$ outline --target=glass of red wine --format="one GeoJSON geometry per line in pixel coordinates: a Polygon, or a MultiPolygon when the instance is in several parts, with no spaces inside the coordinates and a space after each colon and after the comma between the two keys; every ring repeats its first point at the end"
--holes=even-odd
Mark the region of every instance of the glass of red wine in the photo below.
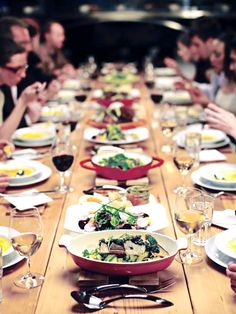
{"type": "Polygon", "coordinates": [[[72,144],[68,141],[66,142],[58,140],[59,141],[56,141],[52,147],[52,161],[54,165],[58,171],[60,176],[60,183],[59,187],[57,191],[63,193],[69,192],[73,190],[69,186],[65,184],[65,172],[70,169],[73,163],[74,159],[74,155],[75,151],[72,144]]]}

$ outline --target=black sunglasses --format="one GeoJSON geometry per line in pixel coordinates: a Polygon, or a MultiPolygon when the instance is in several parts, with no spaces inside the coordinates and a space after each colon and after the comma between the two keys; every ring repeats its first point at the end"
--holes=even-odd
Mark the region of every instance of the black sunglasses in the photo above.
{"type": "Polygon", "coordinates": [[[11,72],[16,74],[18,72],[21,70],[22,70],[26,71],[28,68],[29,67],[28,64],[24,64],[26,65],[18,66],[19,67],[14,67],[4,66],[4,68],[11,72]]]}

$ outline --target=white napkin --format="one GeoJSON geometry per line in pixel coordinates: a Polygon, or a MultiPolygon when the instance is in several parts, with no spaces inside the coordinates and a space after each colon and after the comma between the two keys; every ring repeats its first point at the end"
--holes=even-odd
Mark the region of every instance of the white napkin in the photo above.
{"type": "Polygon", "coordinates": [[[200,151],[199,157],[199,161],[202,162],[219,161],[224,161],[226,160],[226,156],[218,151],[219,150],[213,149],[209,149],[211,150],[204,150],[200,151]]]}
{"type": "Polygon", "coordinates": [[[223,226],[226,228],[233,227],[231,226],[236,226],[236,218],[235,211],[231,209],[226,209],[222,211],[214,211],[213,214],[212,223],[216,225],[223,226]]]}
{"type": "Polygon", "coordinates": [[[11,157],[14,159],[28,159],[30,160],[37,159],[41,158],[44,154],[40,154],[37,150],[33,149],[23,149],[12,153],[11,157]]]}
{"type": "Polygon", "coordinates": [[[18,194],[22,194],[22,198],[21,196],[17,197],[11,196],[5,196],[4,199],[5,199],[10,203],[14,205],[17,209],[21,211],[26,210],[32,207],[32,206],[36,206],[44,204],[52,201],[52,198],[43,193],[36,194],[30,195],[23,195],[26,194],[30,194],[28,193],[37,191],[36,189],[32,189],[18,194]]]}

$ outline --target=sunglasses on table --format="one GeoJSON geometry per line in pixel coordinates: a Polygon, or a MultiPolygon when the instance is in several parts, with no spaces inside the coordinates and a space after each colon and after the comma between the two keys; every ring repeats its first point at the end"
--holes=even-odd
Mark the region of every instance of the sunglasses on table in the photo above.
{"type": "Polygon", "coordinates": [[[16,67],[4,66],[4,68],[11,72],[15,74],[19,72],[20,71],[24,71],[22,70],[26,71],[28,69],[29,65],[27,64],[24,65],[16,67]]]}

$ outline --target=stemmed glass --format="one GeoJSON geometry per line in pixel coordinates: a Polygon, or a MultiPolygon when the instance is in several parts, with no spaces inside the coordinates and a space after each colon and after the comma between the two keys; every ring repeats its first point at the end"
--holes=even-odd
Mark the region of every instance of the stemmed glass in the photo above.
{"type": "Polygon", "coordinates": [[[160,118],[160,126],[163,134],[167,140],[167,143],[164,144],[161,149],[163,153],[169,153],[172,151],[171,140],[174,130],[176,127],[177,126],[175,117],[175,113],[173,109],[171,107],[167,109],[164,107],[163,106],[163,111],[160,118]]]}
{"type": "Polygon", "coordinates": [[[52,161],[54,165],[59,172],[60,178],[60,185],[57,191],[63,193],[73,191],[73,189],[65,184],[65,172],[70,168],[73,163],[75,150],[72,144],[69,142],[62,141],[58,139],[54,144],[53,143],[51,154],[52,152],[52,161]]]}
{"type": "Polygon", "coordinates": [[[174,193],[184,193],[186,188],[185,185],[185,179],[187,175],[193,166],[195,162],[196,155],[191,151],[186,150],[179,147],[178,148],[177,142],[174,147],[173,158],[174,163],[177,168],[182,176],[182,185],[174,189],[174,193]]]}
{"type": "Polygon", "coordinates": [[[192,206],[192,200],[193,196],[200,196],[202,192],[196,189],[187,188],[184,193],[178,194],[177,193],[174,214],[174,219],[178,227],[181,231],[187,235],[188,243],[188,247],[186,251],[179,253],[179,260],[177,256],[177,261],[186,264],[191,264],[200,262],[202,260],[202,256],[200,256],[195,252],[192,251],[192,242],[191,240],[193,235],[201,228],[205,221],[205,217],[204,212],[196,207],[192,206]]]}
{"type": "Polygon", "coordinates": [[[41,285],[44,280],[44,276],[38,273],[32,273],[30,267],[30,257],[36,253],[40,246],[42,242],[43,236],[43,230],[41,218],[38,210],[35,206],[25,211],[21,212],[14,208],[12,209],[10,214],[9,229],[9,238],[14,249],[22,256],[27,257],[27,270],[26,274],[18,276],[14,281],[15,285],[22,288],[29,289],[37,287],[41,285]],[[16,231],[19,232],[17,235],[16,231]]]}

